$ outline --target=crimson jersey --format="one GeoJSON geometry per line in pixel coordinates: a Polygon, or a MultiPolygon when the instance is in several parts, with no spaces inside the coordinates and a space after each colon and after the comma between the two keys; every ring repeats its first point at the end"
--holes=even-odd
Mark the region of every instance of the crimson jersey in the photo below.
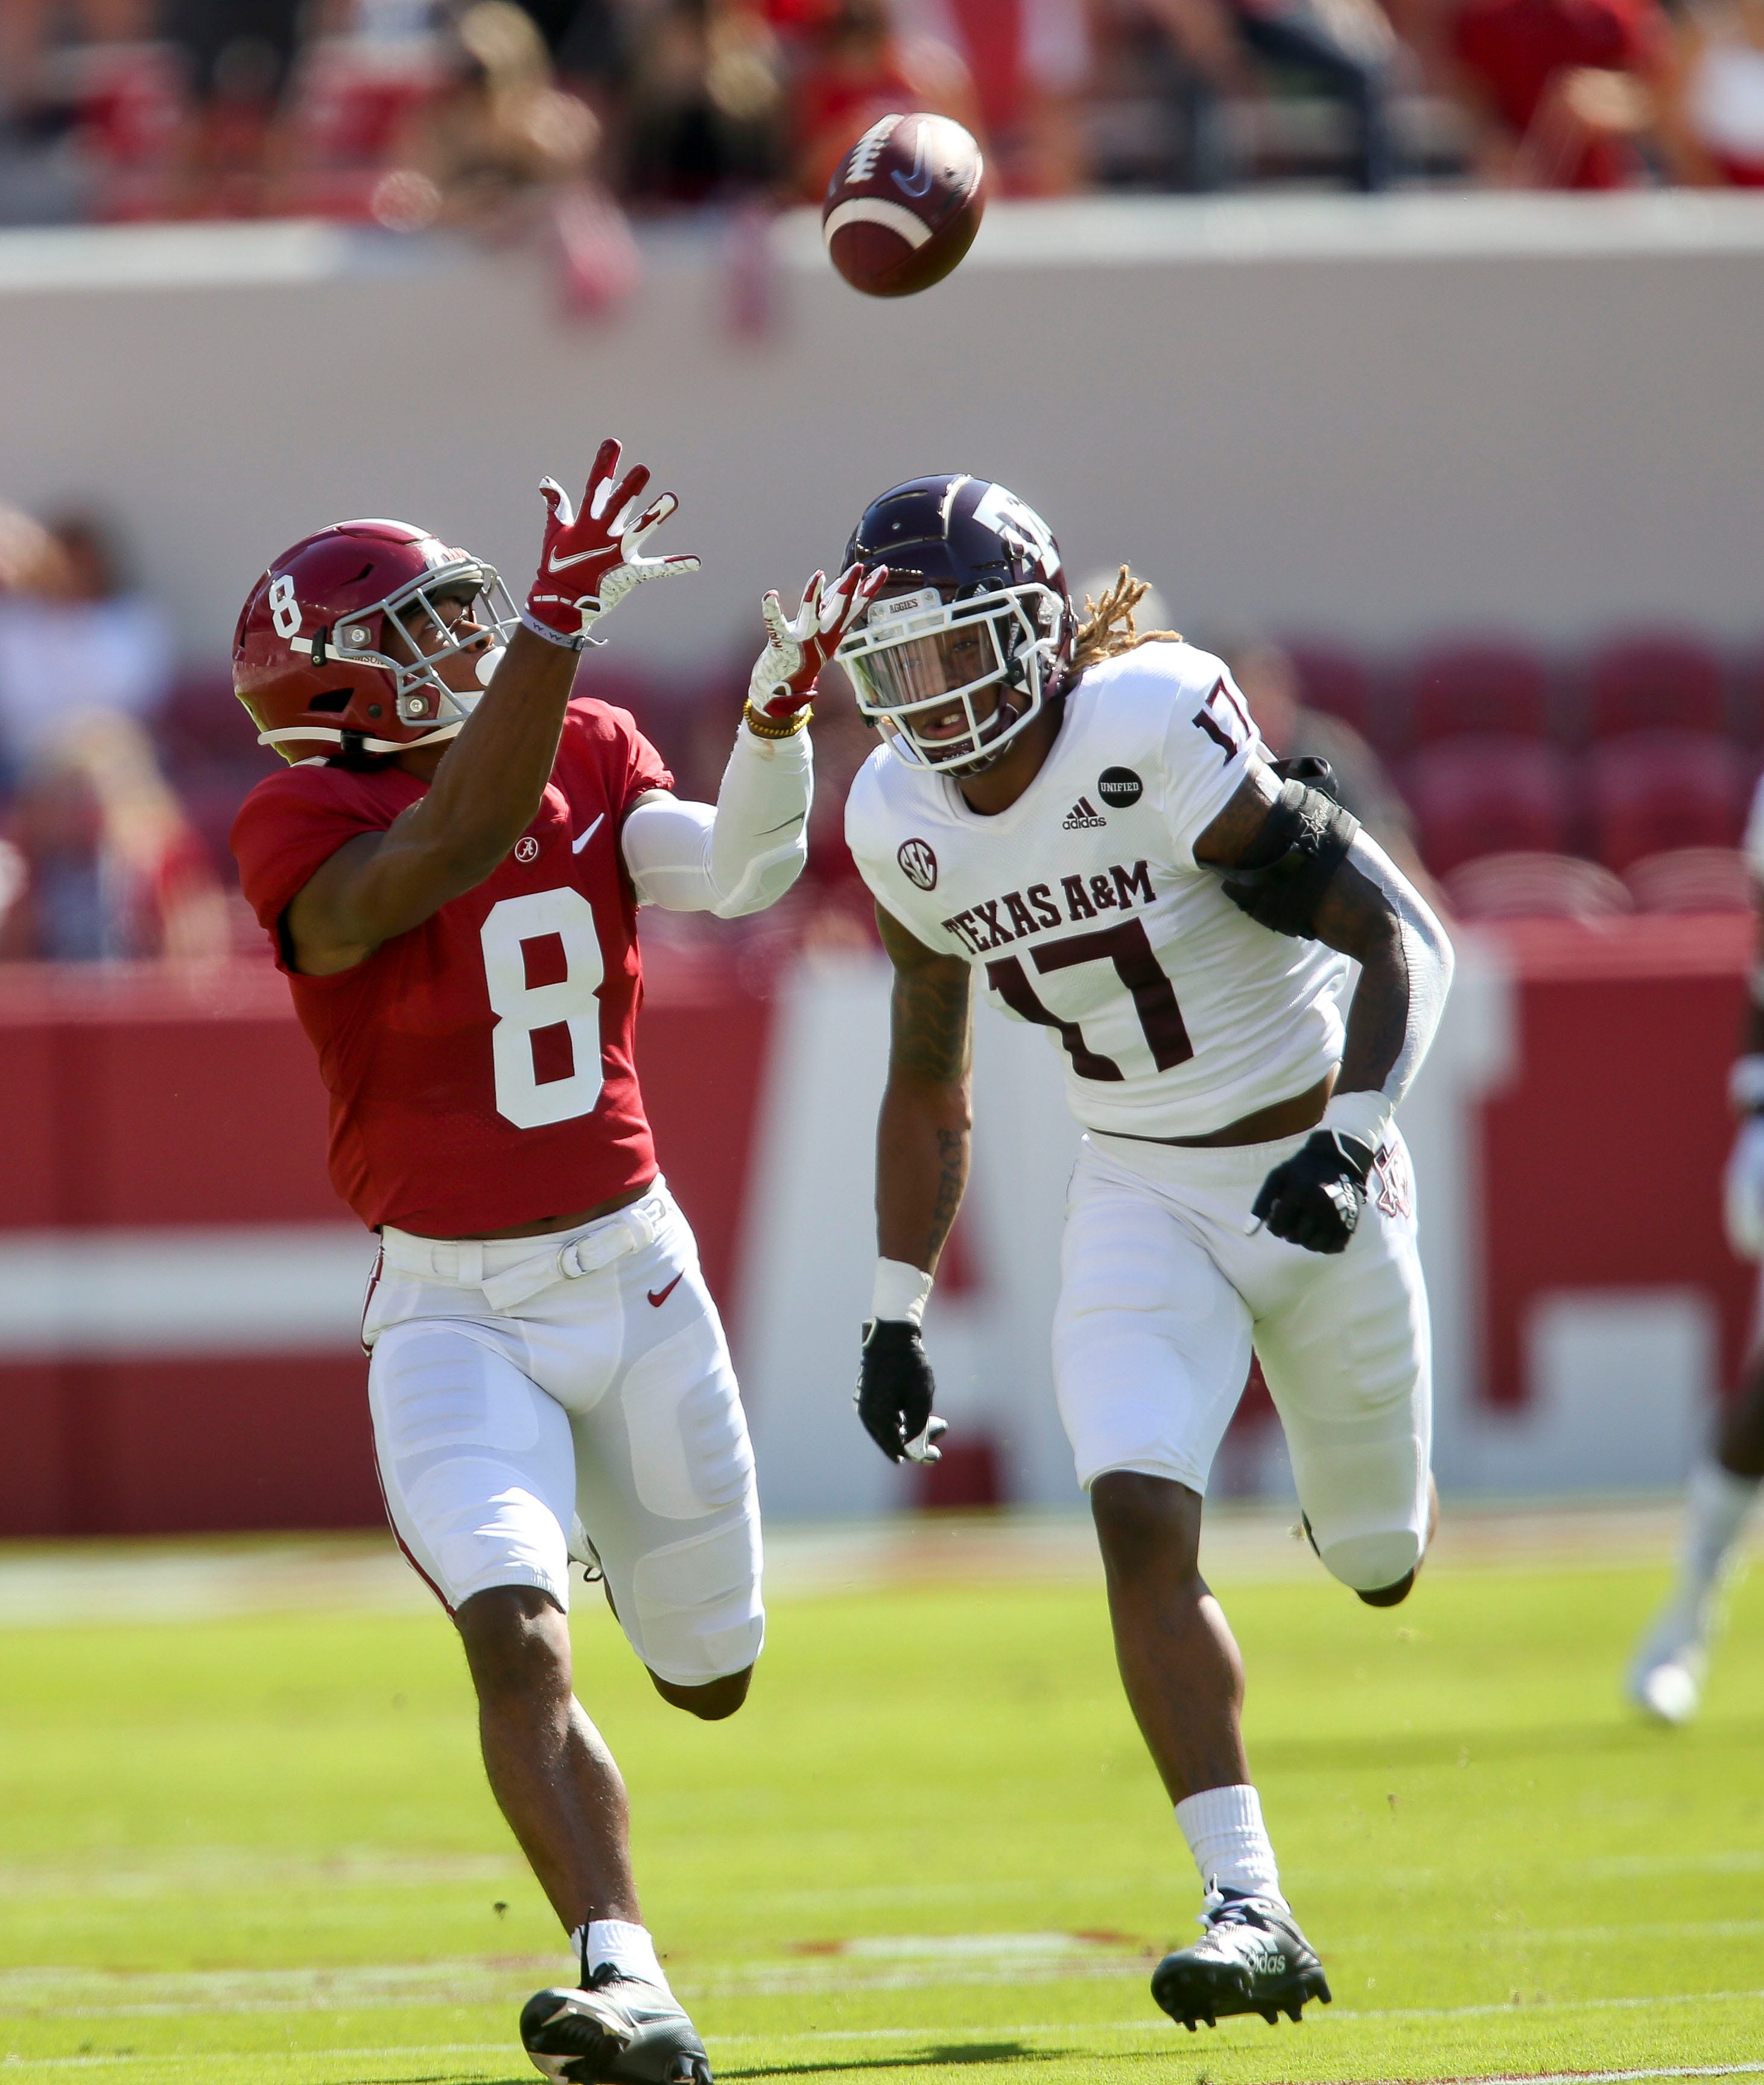
{"type": "Polygon", "coordinates": [[[555,763],[538,817],[486,881],[342,974],[315,978],[289,970],[279,926],[288,903],[336,849],[362,833],[384,830],[428,785],[396,766],[363,773],[314,762],[272,776],[252,790],[231,834],[247,898],[272,938],[331,1098],[329,1170],[338,1193],[370,1227],[388,1223],[429,1235],[470,1237],[592,1207],[644,1183],[657,1168],[633,1063],[634,1025],[642,993],[634,894],[618,850],[623,819],[643,792],[673,788],[671,775],[627,713],[588,699],[570,703],[555,763]]]}

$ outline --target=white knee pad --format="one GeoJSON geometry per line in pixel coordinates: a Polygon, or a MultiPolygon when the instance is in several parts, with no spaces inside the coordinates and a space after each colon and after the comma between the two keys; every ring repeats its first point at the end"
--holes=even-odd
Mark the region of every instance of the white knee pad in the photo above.
{"type": "Polygon", "coordinates": [[[1421,1539],[1412,1529],[1402,1529],[1357,1535],[1318,1546],[1320,1560],[1335,1578],[1356,1591],[1379,1591],[1395,1585],[1418,1565],[1423,1551],[1421,1539]]]}
{"type": "Polygon", "coordinates": [[[633,1612],[627,1620],[627,1633],[646,1666],[657,1675],[676,1684],[695,1686],[744,1671],[758,1658],[763,1643],[764,1616],[760,1595],[759,1533],[757,1513],[746,1513],[740,1518],[646,1552],[637,1560],[631,1578],[633,1612]]]}

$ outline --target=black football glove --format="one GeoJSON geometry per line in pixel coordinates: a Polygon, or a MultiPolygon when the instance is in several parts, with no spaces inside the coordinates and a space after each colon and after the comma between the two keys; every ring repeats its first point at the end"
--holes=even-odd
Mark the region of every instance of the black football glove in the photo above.
{"type": "Polygon", "coordinates": [[[892,1462],[934,1463],[941,1459],[936,1442],[946,1430],[946,1421],[931,1416],[936,1386],[918,1327],[907,1320],[874,1319],[865,1321],[858,1382],[852,1399],[867,1433],[892,1462]]]}
{"type": "Polygon", "coordinates": [[[1335,1255],[1345,1251],[1358,1223],[1374,1153],[1363,1142],[1337,1132],[1320,1130],[1313,1133],[1297,1153],[1271,1170],[1257,1195],[1251,1212],[1275,1236],[1314,1252],[1335,1255]]]}

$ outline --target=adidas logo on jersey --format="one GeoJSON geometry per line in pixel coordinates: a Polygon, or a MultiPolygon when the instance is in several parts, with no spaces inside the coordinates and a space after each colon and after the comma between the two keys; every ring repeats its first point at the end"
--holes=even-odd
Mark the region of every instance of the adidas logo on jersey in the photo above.
{"type": "Polygon", "coordinates": [[[1098,813],[1087,797],[1081,797],[1068,813],[1061,822],[1062,830],[1075,830],[1106,826],[1107,819],[1098,813]]]}

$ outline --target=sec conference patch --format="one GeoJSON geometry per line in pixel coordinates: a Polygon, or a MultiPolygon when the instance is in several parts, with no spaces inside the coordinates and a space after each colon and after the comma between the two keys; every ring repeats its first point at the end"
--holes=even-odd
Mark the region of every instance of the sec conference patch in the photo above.
{"type": "Polygon", "coordinates": [[[912,838],[903,843],[898,851],[897,860],[901,870],[916,887],[925,892],[933,890],[937,882],[937,864],[936,856],[929,844],[920,839],[912,838]]]}

